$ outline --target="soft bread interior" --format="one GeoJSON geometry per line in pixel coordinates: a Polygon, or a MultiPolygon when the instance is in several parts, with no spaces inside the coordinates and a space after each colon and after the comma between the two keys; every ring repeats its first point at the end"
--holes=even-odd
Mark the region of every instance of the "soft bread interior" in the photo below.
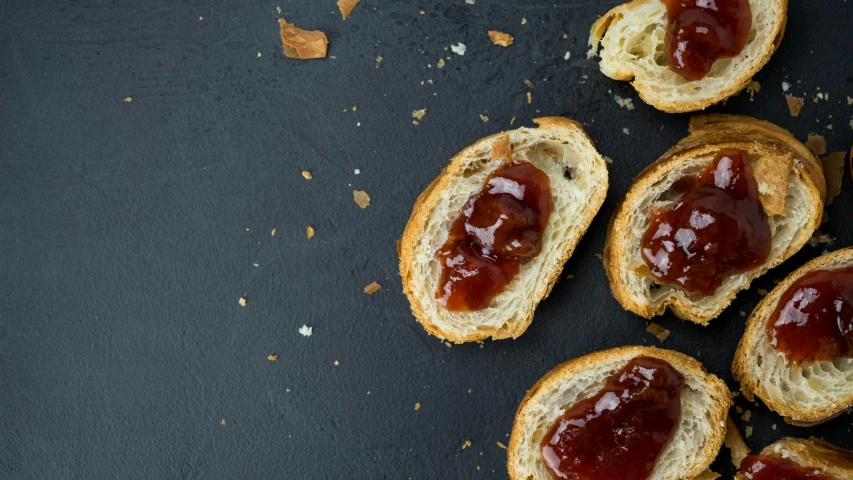
{"type": "Polygon", "coordinates": [[[834,270],[853,266],[853,248],[847,248],[816,259],[795,272],[773,290],[759,305],[749,320],[746,332],[736,355],[735,364],[736,375],[744,386],[745,396],[757,395],[772,409],[782,414],[794,423],[810,424],[828,420],[853,404],[853,358],[838,358],[832,361],[803,362],[799,365],[786,361],[770,343],[765,330],[767,322],[784,294],[793,283],[807,273],[817,270],[834,270]]]}
{"type": "Polygon", "coordinates": [[[681,410],[680,421],[671,441],[661,453],[649,480],[682,479],[687,472],[697,475],[708,467],[720,448],[720,431],[725,431],[725,416],[729,404],[728,391],[722,381],[704,372],[696,361],[680,354],[675,358],[654,353],[664,351],[637,347],[611,350],[582,370],[561,375],[559,366],[535,388],[518,410],[512,435],[510,463],[509,467],[513,480],[552,480],[542,459],[540,448],[543,438],[566,409],[581,400],[597,393],[604,385],[608,377],[626,365],[629,360],[640,355],[648,355],[664,359],[684,375],[685,382],[681,395],[681,410]]]}
{"type": "MultiPolygon", "coordinates": [[[[654,278],[638,273],[637,268],[645,264],[643,260],[640,240],[650,224],[651,208],[677,201],[679,197],[671,192],[672,185],[683,176],[693,174],[703,167],[711,163],[720,147],[710,146],[705,152],[678,163],[642,192],[631,208],[625,209],[631,231],[629,235],[622,239],[627,257],[624,264],[629,267],[620,270],[621,281],[628,293],[637,303],[650,304],[652,309],[657,310],[666,305],[675,303],[677,297],[689,303],[697,316],[707,319],[714,318],[737,292],[748,287],[752,279],[783,260],[792,245],[805,241],[812,233],[802,237],[815,216],[821,213],[816,211],[812,194],[803,181],[803,173],[796,168],[791,169],[788,195],[786,200],[787,216],[767,216],[773,237],[771,251],[766,264],[749,271],[727,277],[713,295],[705,296],[690,292],[677,286],[656,283],[654,278]]],[[[751,154],[750,159],[753,164],[762,156],[751,154]]],[[[736,147],[754,151],[747,143],[736,147]]]]}
{"type": "MultiPolygon", "coordinates": [[[[839,480],[853,480],[853,451],[846,450],[819,439],[813,437],[809,439],[794,438],[786,437],[766,447],[761,451],[761,455],[784,458],[803,466],[817,468],[839,480]]],[[[746,476],[739,472],[735,480],[745,480],[746,476]]]]}
{"type": "Polygon", "coordinates": [[[614,8],[592,30],[590,57],[598,51],[599,37],[602,49],[599,53],[601,58],[600,69],[607,76],[617,80],[634,80],[633,84],[645,101],[667,111],[689,111],[699,109],[721,100],[741,89],[750,78],[765,64],[775,48],[774,44],[784,28],[786,0],[750,0],[753,20],[747,44],[737,56],[717,60],[706,77],[697,81],[688,81],[668,68],[664,45],[668,21],[666,7],[660,0],[637,0],[614,8]]]}
{"type": "Polygon", "coordinates": [[[435,298],[442,267],[434,254],[446,241],[450,225],[470,196],[480,191],[487,176],[502,164],[502,160],[490,160],[493,142],[483,141],[461,153],[463,166],[460,173],[451,178],[449,187],[437,192],[434,205],[428,213],[421,233],[415,241],[411,262],[412,276],[416,281],[412,293],[424,317],[451,340],[466,339],[485,332],[485,337],[503,338],[520,334],[539,300],[547,294],[551,284],[551,277],[562,268],[563,256],[569,244],[574,245],[588,226],[588,222],[600,206],[607,181],[606,167],[603,159],[579,127],[574,127],[575,132],[524,128],[509,132],[514,158],[528,161],[549,175],[554,208],[544,234],[541,254],[522,265],[519,275],[483,310],[468,312],[448,311],[436,303],[435,298]],[[518,324],[523,324],[520,332],[515,329],[518,324]]]}

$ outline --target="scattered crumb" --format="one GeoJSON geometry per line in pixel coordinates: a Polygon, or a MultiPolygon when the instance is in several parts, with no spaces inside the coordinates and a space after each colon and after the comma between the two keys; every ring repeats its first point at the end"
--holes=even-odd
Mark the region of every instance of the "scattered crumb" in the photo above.
{"type": "Polygon", "coordinates": [[[525,25],[527,23],[527,19],[526,18],[522,18],[521,23],[523,25],[525,25]]]}
{"type": "Polygon", "coordinates": [[[613,162],[613,161],[610,157],[606,156],[603,156],[603,158],[606,164],[612,164],[613,162]]]}
{"type": "Polygon", "coordinates": [[[352,111],[355,112],[357,111],[357,107],[355,104],[352,108],[352,111]]]}
{"type": "Polygon", "coordinates": [[[627,128],[623,128],[622,131],[624,134],[628,135],[630,134],[630,130],[627,128]]]}
{"type": "Polygon", "coordinates": [[[528,88],[533,89],[535,88],[533,83],[528,79],[524,79],[524,83],[528,88]]]}
{"type": "Polygon", "coordinates": [[[462,43],[461,42],[459,43],[450,47],[452,52],[458,55],[463,56],[465,55],[467,47],[462,43]]]}
{"type": "Polygon", "coordinates": [[[269,354],[267,358],[268,361],[276,361],[278,357],[278,355],[269,354]]]}
{"type": "Polygon", "coordinates": [[[272,228],[271,235],[271,236],[275,236],[277,230],[274,228],[273,230],[272,228]]]}
{"type": "Polygon", "coordinates": [[[800,113],[804,104],[804,99],[801,97],[796,97],[789,95],[785,96],[791,117],[797,117],[800,113]]]}
{"type": "Polygon", "coordinates": [[[741,310],[739,313],[741,317],[746,317],[746,312],[745,312],[741,310]]]}
{"type": "Polygon", "coordinates": [[[376,57],[376,63],[375,68],[379,69],[379,66],[384,59],[381,55],[376,57]]]}
{"type": "Polygon", "coordinates": [[[847,97],[847,104],[849,105],[853,105],[853,97],[847,97]]]}
{"type": "Polygon", "coordinates": [[[306,337],[310,337],[312,335],[313,331],[313,327],[308,327],[307,325],[303,325],[303,326],[299,328],[298,332],[302,335],[306,337]]]}
{"type": "Polygon", "coordinates": [[[344,21],[346,20],[351,13],[355,7],[359,2],[359,0],[337,0],[337,5],[341,13],[344,21]]]}
{"type": "Polygon", "coordinates": [[[789,188],[789,176],[793,163],[793,158],[789,156],[780,161],[767,157],[762,157],[754,164],[753,173],[758,185],[760,202],[768,214],[786,216],[787,212],[787,199],[789,188]]]}
{"type": "Polygon", "coordinates": [[[205,17],[201,16],[199,17],[199,21],[203,21],[203,18],[205,17]]]}
{"type": "Polygon", "coordinates": [[[353,190],[353,197],[355,202],[360,208],[365,209],[369,206],[370,202],[370,198],[368,194],[364,191],[360,190],[353,190]]]}
{"type": "Polygon", "coordinates": [[[416,411],[417,411],[421,408],[421,404],[419,402],[415,404],[414,409],[416,411]]]}
{"type": "Polygon", "coordinates": [[[424,10],[420,10],[420,15],[425,15],[425,11],[424,10]]]}
{"type": "Polygon", "coordinates": [[[567,50],[563,57],[564,60],[567,61],[571,58],[571,52],[567,50]]]}
{"type": "Polygon", "coordinates": [[[503,47],[507,47],[511,46],[515,42],[512,36],[506,33],[498,31],[490,30],[488,34],[493,44],[503,47]]]}
{"type": "Polygon", "coordinates": [[[746,438],[750,438],[752,435],[753,431],[753,427],[751,426],[747,426],[745,429],[745,434],[746,438]]]}
{"type": "Polygon", "coordinates": [[[774,430],[778,429],[777,428],[777,426],[774,422],[774,424],[772,424],[771,428],[774,430]]]}
{"type": "Polygon", "coordinates": [[[753,80],[748,83],[745,88],[746,92],[748,93],[750,97],[750,101],[753,101],[755,93],[759,92],[761,88],[760,84],[756,81],[753,80]]]}
{"type": "Polygon", "coordinates": [[[381,285],[376,282],[373,282],[368,285],[364,287],[364,293],[370,295],[371,295],[377,292],[381,289],[381,285]]]}
{"type": "Polygon", "coordinates": [[[302,175],[305,179],[310,180],[313,178],[312,174],[308,171],[304,171],[303,170],[302,175]]]}
{"type": "Polygon", "coordinates": [[[603,260],[603,255],[600,253],[596,253],[595,255],[598,259],[603,260]]]}
{"type": "Polygon", "coordinates": [[[226,420],[227,419],[223,418],[221,420],[221,425],[226,425],[226,420]]]}
{"type": "Polygon", "coordinates": [[[751,418],[752,414],[751,410],[745,410],[741,416],[741,420],[745,422],[749,422],[751,418]]]}
{"type": "Polygon", "coordinates": [[[841,151],[839,152],[834,152],[825,157],[820,158],[824,176],[826,181],[826,196],[825,205],[831,205],[834,199],[840,194],[843,177],[844,166],[846,158],[846,152],[841,151]]]}
{"type": "Polygon", "coordinates": [[[280,7],[276,7],[276,10],[279,15],[281,15],[282,11],[280,7]]]}
{"type": "Polygon", "coordinates": [[[759,287],[758,292],[762,297],[763,297],[768,295],[769,293],[766,289],[760,288],[759,287]]]}
{"type": "Polygon", "coordinates": [[[259,264],[257,263],[253,263],[254,268],[255,267],[259,267],[259,264]]]}
{"type": "Polygon", "coordinates": [[[125,103],[131,103],[133,99],[131,98],[133,97],[126,97],[124,100],[125,103]]]}
{"type": "Polygon", "coordinates": [[[614,99],[619,106],[627,110],[631,111],[635,109],[633,102],[631,98],[623,98],[618,95],[615,95],[614,99]]]}
{"type": "Polygon", "coordinates": [[[417,110],[413,110],[412,112],[412,116],[415,120],[416,121],[421,121],[427,113],[428,109],[424,108],[424,109],[417,110]]]}
{"type": "MultiPolygon", "coordinates": [[[[510,121],[510,124],[511,126],[515,124],[514,123],[516,119],[516,118],[514,115],[510,121]]],[[[853,122],[852,120],[851,122],[853,122]]]]}
{"type": "Polygon", "coordinates": [[[326,57],[327,52],[328,40],[326,36],[323,32],[317,30],[313,31],[307,31],[299,28],[292,24],[288,24],[284,18],[279,19],[280,27],[280,33],[284,55],[289,58],[298,59],[314,59],[326,57]]]}
{"type": "Polygon", "coordinates": [[[339,364],[340,364],[338,360],[335,360],[333,363],[334,366],[339,366],[339,364]]]}
{"type": "Polygon", "coordinates": [[[439,58],[437,62],[437,68],[441,69],[442,68],[445,66],[445,61],[443,58],[439,58]]]}
{"type": "Polygon", "coordinates": [[[247,305],[247,301],[245,298],[241,297],[240,299],[239,297],[238,303],[241,307],[245,307],[247,305]]]}
{"type": "Polygon", "coordinates": [[[314,237],[315,232],[313,228],[314,227],[309,226],[307,227],[306,228],[306,235],[309,240],[314,237]]]}
{"type": "Polygon", "coordinates": [[[811,247],[816,247],[819,245],[823,245],[830,246],[834,243],[834,239],[828,234],[823,234],[818,228],[810,238],[808,242],[811,247]]]}
{"type": "Polygon", "coordinates": [[[245,229],[246,232],[250,231],[250,229],[251,228],[247,227],[245,229]]]}
{"type": "MultiPolygon", "coordinates": [[[[738,469],[742,461],[750,453],[750,449],[745,443],[737,427],[732,420],[731,417],[727,417],[726,426],[726,435],[724,439],[724,444],[730,451],[732,463],[738,469]]],[[[751,429],[751,427],[746,428],[751,429]]]]}
{"type": "Polygon", "coordinates": [[[532,103],[532,96],[531,92],[528,91],[526,94],[527,98],[527,103],[530,104],[532,103]]]}
{"type": "Polygon", "coordinates": [[[790,83],[783,81],[781,84],[781,85],[783,92],[787,92],[790,88],[791,87],[790,83]]]}
{"type": "Polygon", "coordinates": [[[809,133],[807,141],[803,144],[816,156],[820,156],[826,153],[826,142],[824,137],[820,135],[813,133],[809,133]]]}
{"type": "Polygon", "coordinates": [[[354,169],[354,173],[355,175],[359,175],[360,173],[360,169],[354,169]]]}
{"type": "Polygon", "coordinates": [[[476,0],[466,0],[466,4],[473,5],[475,4],[476,0]]]}
{"type": "Polygon", "coordinates": [[[498,441],[497,443],[496,441],[497,446],[505,450],[507,449],[507,446],[502,442],[498,441]]]}
{"type": "Polygon", "coordinates": [[[652,322],[647,327],[646,331],[656,336],[660,342],[664,341],[669,337],[671,332],[667,329],[664,328],[656,323],[652,322]]]}
{"type": "Polygon", "coordinates": [[[472,446],[472,442],[469,440],[465,440],[462,446],[462,450],[463,450],[471,446],[472,446]]]}
{"type": "Polygon", "coordinates": [[[829,124],[825,126],[826,129],[831,130],[833,129],[833,125],[831,124],[829,124]]]}
{"type": "Polygon", "coordinates": [[[262,53],[259,51],[257,54],[258,57],[262,57],[262,53]]]}
{"type": "Polygon", "coordinates": [[[484,122],[488,122],[489,120],[490,119],[486,116],[482,114],[479,114],[480,119],[484,122]]]}

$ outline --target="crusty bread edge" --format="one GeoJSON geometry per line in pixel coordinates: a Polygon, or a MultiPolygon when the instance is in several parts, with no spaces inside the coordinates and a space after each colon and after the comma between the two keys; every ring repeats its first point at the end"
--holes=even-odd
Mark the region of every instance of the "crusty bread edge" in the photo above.
{"type": "MultiPolygon", "coordinates": [[[[802,466],[818,468],[824,472],[841,480],[853,478],[853,451],[843,449],[821,439],[813,437],[806,439],[786,437],[762,449],[761,455],[770,456],[778,456],[782,451],[796,456],[788,458],[802,466]]],[[[735,480],[742,480],[746,477],[739,472],[735,480]]]]}
{"type": "MultiPolygon", "coordinates": [[[[591,206],[578,223],[577,233],[569,239],[554,268],[547,278],[547,286],[539,298],[535,298],[524,318],[513,325],[507,325],[482,330],[466,335],[461,335],[442,329],[433,323],[415,299],[410,267],[414,255],[413,246],[438,198],[438,193],[449,187],[454,176],[462,172],[466,166],[464,160],[469,153],[475,151],[483,144],[489,144],[509,132],[500,132],[479,140],[456,154],[450,162],[417,199],[401,239],[399,252],[400,268],[404,292],[409,300],[413,314],[429,334],[454,343],[461,343],[485,340],[490,337],[494,339],[517,338],[526,330],[532,321],[536,306],[547,297],[558,280],[564,264],[570,258],[579,242],[603,204],[609,185],[609,179],[605,168],[604,184],[592,192],[591,206]]],[[[594,143],[579,122],[563,117],[541,117],[532,120],[538,125],[538,129],[562,131],[563,135],[581,134],[594,150],[594,143]]]]}
{"type": "MultiPolygon", "coordinates": [[[[769,0],[779,2],[781,7],[781,19],[774,24],[777,31],[773,37],[772,45],[765,50],[761,59],[754,68],[747,70],[732,80],[730,86],[715,96],[704,100],[682,100],[677,102],[657,100],[651,96],[649,91],[640,88],[633,80],[630,84],[636,89],[641,99],[659,110],[669,113],[682,113],[702,110],[734,95],[744,89],[751,80],[768,62],[779,46],[786,30],[788,0],[769,0]]],[[[615,7],[596,20],[591,28],[590,35],[588,42],[591,47],[587,55],[589,59],[596,56],[602,39],[605,35],[610,24],[615,20],[622,17],[624,10],[637,7],[647,2],[660,0],[633,0],[615,7]]],[[[623,70],[614,76],[614,80],[629,81],[634,78],[634,73],[628,70],[623,70]]]]}
{"type": "Polygon", "coordinates": [[[691,479],[695,477],[703,478],[711,472],[706,473],[721,448],[726,433],[725,420],[732,402],[732,394],[724,382],[706,370],[701,363],[689,356],[676,351],[642,346],[626,346],[595,352],[563,362],[543,376],[527,393],[518,407],[514,420],[507,457],[507,464],[511,480],[523,480],[520,473],[513,467],[516,463],[515,458],[521,448],[519,436],[515,432],[522,427],[520,421],[526,408],[540,389],[550,384],[559,383],[576,374],[590,368],[594,368],[597,364],[614,356],[633,358],[639,356],[648,356],[664,360],[681,372],[687,372],[705,379],[707,384],[711,389],[710,395],[714,402],[714,407],[709,413],[712,431],[710,440],[700,459],[690,471],[680,472],[679,477],[666,480],[691,479]]]}
{"type": "MultiPolygon", "coordinates": [[[[633,205],[645,189],[676,164],[687,158],[693,150],[712,143],[719,143],[721,149],[732,140],[719,137],[754,133],[767,136],[788,146],[801,162],[794,162],[793,168],[798,170],[803,180],[811,189],[816,200],[822,203],[826,192],[825,182],[819,162],[808,150],[787,131],[771,123],[745,116],[724,114],[695,115],[690,121],[690,134],[636,176],[628,191],[615,208],[610,221],[603,253],[603,262],[613,295],[624,308],[647,319],[660,315],[669,307],[678,318],[705,326],[729,305],[739,291],[732,292],[725,300],[719,303],[719,307],[712,316],[700,316],[685,299],[675,297],[671,302],[664,302],[656,308],[651,304],[640,304],[633,300],[619,279],[618,271],[620,260],[626,255],[617,241],[630,228],[626,223],[626,205],[633,205]]],[[[771,268],[783,262],[803,247],[814,230],[819,226],[820,216],[811,219],[807,235],[801,235],[801,241],[791,245],[782,257],[772,264],[767,264],[753,273],[750,281],[762,275],[771,268]]]]}
{"type": "Polygon", "coordinates": [[[746,398],[751,401],[757,396],[772,410],[782,415],[787,423],[798,426],[811,426],[826,422],[834,418],[853,407],[853,397],[839,400],[840,405],[836,407],[816,408],[810,407],[804,411],[766,397],[760,384],[762,380],[754,377],[751,373],[749,353],[764,336],[764,326],[768,318],[772,314],[781,298],[791,285],[808,273],[833,265],[838,265],[841,261],[853,266],[853,247],[847,247],[813,259],[797,269],[776,286],[756,307],[748,318],[745,331],[737,348],[732,365],[733,376],[741,384],[741,391],[746,398]]]}

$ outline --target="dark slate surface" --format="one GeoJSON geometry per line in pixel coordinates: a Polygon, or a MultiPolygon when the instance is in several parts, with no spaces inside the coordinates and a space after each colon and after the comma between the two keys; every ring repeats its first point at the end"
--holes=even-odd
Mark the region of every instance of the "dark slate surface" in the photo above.
{"type": "MultiPolygon", "coordinates": [[[[333,0],[261,1],[8,0],[0,3],[0,476],[6,478],[506,478],[505,453],[495,442],[507,443],[514,412],[526,389],[559,362],[594,350],[629,344],[659,344],[640,319],[623,311],[612,298],[599,259],[609,215],[636,173],[686,134],[687,115],[666,115],[643,104],[629,85],[605,78],[585,55],[588,26],[617,1],[538,0],[425,2],[365,0],[342,22],[333,0]],[[613,159],[609,197],[564,272],[569,274],[539,308],[531,328],[519,340],[449,347],[426,335],[412,317],[398,279],[395,246],[416,197],[455,152],[479,138],[542,115],[565,115],[582,121],[602,152],[613,159]],[[332,59],[299,63],[281,56],[276,6],[291,22],[328,32],[332,59]],[[511,32],[517,43],[506,50],[489,44],[487,29],[511,32]],[[373,200],[365,211],[353,203],[352,190],[365,189],[373,200]],[[633,98],[636,111],[621,110],[613,98],[633,98]],[[420,126],[412,125],[411,111],[430,109],[420,126]],[[445,50],[459,41],[468,46],[464,58],[445,50]],[[373,280],[384,288],[372,297],[361,292],[373,280]],[[528,106],[524,78],[536,84],[528,106]],[[298,334],[302,324],[314,327],[311,338],[298,334]],[[435,65],[441,56],[452,56],[441,71],[435,65]],[[308,224],[317,230],[313,240],[304,238],[308,224]]],[[[756,78],[763,88],[752,100],[744,94],[710,110],[743,113],[774,121],[803,139],[810,130],[824,134],[832,151],[851,146],[851,52],[848,20],[853,16],[853,2],[793,1],[787,35],[778,53],[756,78]],[[808,99],[799,119],[788,115],[780,83],[808,99]],[[829,100],[811,101],[820,90],[829,100]]],[[[737,390],[728,367],[748,314],[765,288],[824,249],[808,247],[757,282],[707,329],[683,323],[668,314],[659,321],[674,333],[663,345],[695,356],[737,390]]],[[[811,430],[786,426],[777,415],[739,399],[737,404],[752,411],[750,445],[757,450],[784,435],[815,435],[853,449],[850,414],[811,430]]],[[[834,248],[852,244],[853,185],[847,177],[825,230],[837,238],[834,248]]],[[[732,474],[725,450],[715,468],[732,474]]]]}

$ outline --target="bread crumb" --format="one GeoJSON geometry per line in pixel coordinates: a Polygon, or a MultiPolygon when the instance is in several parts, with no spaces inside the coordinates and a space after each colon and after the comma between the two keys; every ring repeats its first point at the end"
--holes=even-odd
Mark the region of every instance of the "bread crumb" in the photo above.
{"type": "Polygon", "coordinates": [[[301,326],[298,331],[302,336],[308,337],[312,336],[313,332],[313,327],[309,327],[306,325],[301,326]]]}
{"type": "Polygon", "coordinates": [[[381,289],[381,285],[376,282],[373,282],[368,285],[364,287],[364,293],[370,295],[371,295],[377,292],[381,289]]]}
{"type": "Polygon", "coordinates": [[[284,18],[279,19],[280,29],[280,33],[284,55],[293,59],[314,59],[326,57],[327,53],[328,40],[326,36],[323,32],[317,30],[313,31],[307,31],[297,27],[293,24],[288,24],[284,18]]]}
{"type": "Polygon", "coordinates": [[[376,63],[375,68],[377,68],[378,69],[380,64],[381,64],[384,59],[381,55],[376,57],[376,63]]]}
{"type": "Polygon", "coordinates": [[[496,441],[497,446],[505,450],[507,449],[507,446],[502,442],[498,441],[497,443],[496,441]]]}
{"type": "Polygon", "coordinates": [[[257,263],[253,263],[254,268],[255,267],[259,267],[259,264],[257,263]]]}
{"type": "MultiPolygon", "coordinates": [[[[510,124],[511,126],[515,124],[514,123],[516,119],[516,118],[514,115],[510,121],[510,124]]],[[[853,120],[850,122],[853,123],[853,120]]]]}
{"type": "Polygon", "coordinates": [[[767,214],[786,216],[790,173],[793,163],[793,156],[789,155],[780,160],[768,157],[761,157],[753,167],[753,173],[759,189],[759,199],[767,214]]]}
{"type": "Polygon", "coordinates": [[[603,158],[606,164],[612,164],[613,162],[613,161],[610,157],[606,156],[603,156],[603,158]]]}
{"type": "Polygon", "coordinates": [[[461,42],[459,43],[450,47],[450,48],[452,52],[460,56],[464,56],[466,52],[467,47],[462,43],[461,42]]]}
{"type": "Polygon", "coordinates": [[[751,103],[754,99],[754,97],[755,93],[759,92],[761,88],[760,84],[756,81],[753,80],[748,83],[745,88],[746,92],[749,94],[751,103]]]}
{"type": "Polygon", "coordinates": [[[844,167],[847,154],[843,152],[834,152],[827,156],[820,158],[824,176],[826,181],[826,196],[825,205],[831,205],[833,201],[840,193],[842,184],[844,167]]]}
{"type": "Polygon", "coordinates": [[[221,425],[226,425],[226,420],[227,419],[223,418],[221,420],[221,425]]]}
{"type": "Polygon", "coordinates": [[[807,140],[804,144],[815,156],[819,156],[826,153],[826,142],[824,137],[820,135],[813,133],[809,133],[807,140]]]}
{"type": "Polygon", "coordinates": [[[306,228],[306,235],[309,240],[314,237],[315,232],[313,228],[314,227],[308,226],[306,228]]]}
{"type": "Polygon", "coordinates": [[[786,101],[789,111],[789,112],[792,117],[798,117],[803,107],[804,103],[804,99],[801,97],[796,97],[789,95],[785,95],[786,101]]]}
{"type": "Polygon", "coordinates": [[[240,299],[239,297],[238,303],[241,307],[245,307],[247,305],[247,301],[245,298],[241,297],[240,299]]]}
{"type": "Polygon", "coordinates": [[[528,91],[526,94],[527,98],[527,103],[530,104],[532,103],[532,96],[531,92],[528,91]]]}
{"type": "Polygon", "coordinates": [[[250,230],[249,226],[248,228],[247,226],[245,229],[246,232],[249,232],[250,230]]]}
{"type": "Polygon", "coordinates": [[[476,0],[466,0],[466,4],[473,5],[475,4],[476,0]]]}
{"type": "Polygon", "coordinates": [[[353,197],[355,202],[360,208],[365,209],[369,206],[370,202],[370,198],[368,194],[364,191],[360,190],[353,190],[353,197]]]}
{"type": "Polygon", "coordinates": [[[787,92],[790,88],[790,83],[783,81],[781,84],[781,85],[783,92],[787,92]]]}
{"type": "Polygon", "coordinates": [[[732,420],[731,417],[727,417],[726,424],[726,434],[724,440],[724,444],[730,451],[731,458],[732,462],[736,468],[739,468],[742,461],[750,452],[750,448],[746,444],[737,427],[732,420]]]}
{"type": "Polygon", "coordinates": [[[131,103],[133,99],[131,98],[133,97],[126,97],[124,100],[125,103],[131,103]]]}
{"type": "Polygon", "coordinates": [[[566,51],[566,52],[563,57],[564,60],[567,61],[571,58],[571,54],[570,51],[566,51]]]}
{"type": "Polygon", "coordinates": [[[421,408],[421,404],[419,402],[415,404],[414,409],[416,411],[417,411],[421,408]]]}
{"type": "Polygon", "coordinates": [[[424,10],[420,10],[420,15],[425,15],[425,11],[424,10]]]}
{"type": "Polygon", "coordinates": [[[203,18],[205,17],[201,16],[199,17],[199,21],[203,21],[203,18]]]}
{"type": "Polygon", "coordinates": [[[442,68],[445,66],[445,61],[443,58],[439,58],[437,62],[437,68],[441,69],[442,68]]]}
{"type": "Polygon", "coordinates": [[[600,253],[596,253],[595,255],[599,260],[603,260],[603,255],[600,253]]]}
{"type": "Polygon", "coordinates": [[[533,83],[528,79],[524,79],[524,83],[528,88],[533,89],[535,88],[533,83]]]}
{"type": "Polygon", "coordinates": [[[623,128],[622,131],[624,134],[628,135],[630,134],[630,130],[627,128],[623,128]]]}
{"type": "Polygon", "coordinates": [[[823,245],[830,246],[834,243],[834,239],[828,234],[823,234],[818,228],[810,238],[808,242],[811,247],[816,247],[819,245],[823,245]]]}
{"type": "Polygon", "coordinates": [[[747,426],[745,429],[745,434],[746,438],[750,438],[752,435],[753,431],[753,427],[751,426],[747,426]]]}
{"type": "Polygon", "coordinates": [[[747,422],[749,422],[751,418],[752,414],[753,413],[749,410],[745,410],[741,416],[741,420],[747,422]]]}
{"type": "Polygon", "coordinates": [[[277,14],[281,15],[282,13],[282,11],[280,7],[276,7],[277,14]]]}
{"type": "Polygon", "coordinates": [[[422,108],[424,109],[417,110],[413,110],[412,112],[412,116],[414,119],[419,121],[423,119],[426,114],[427,114],[428,110],[427,108],[422,108]]]}
{"type": "Polygon", "coordinates": [[[268,361],[276,361],[278,357],[278,355],[270,354],[267,358],[268,361]]]}
{"type": "Polygon", "coordinates": [[[312,174],[308,171],[304,171],[303,170],[302,175],[305,179],[310,180],[313,178],[312,174]]]}
{"type": "Polygon", "coordinates": [[[471,446],[472,446],[472,442],[469,440],[465,440],[462,446],[462,450],[463,450],[471,446]]]}
{"type": "Polygon", "coordinates": [[[739,313],[741,317],[746,317],[746,312],[745,312],[741,310],[739,313]]]}
{"type": "Polygon", "coordinates": [[[257,54],[258,57],[262,57],[262,53],[259,51],[257,54]]]}
{"type": "Polygon", "coordinates": [[[275,236],[277,230],[274,227],[271,232],[271,236],[275,236]]]}
{"type": "Polygon", "coordinates": [[[359,2],[359,0],[338,0],[337,5],[341,13],[344,21],[346,20],[351,13],[355,7],[359,2]]]}
{"type": "Polygon", "coordinates": [[[768,295],[769,293],[766,289],[760,288],[759,287],[758,292],[762,297],[763,297],[768,295]]]}
{"type": "Polygon", "coordinates": [[[480,119],[484,122],[484,123],[489,121],[489,118],[483,114],[479,114],[480,119]]]}
{"type": "Polygon", "coordinates": [[[669,337],[671,332],[658,324],[651,322],[647,327],[646,331],[656,336],[660,342],[664,341],[669,337]]]}
{"type": "Polygon", "coordinates": [[[775,431],[777,429],[777,425],[775,424],[776,423],[772,424],[771,428],[775,431]]]}
{"type": "Polygon", "coordinates": [[[514,38],[510,35],[506,33],[498,31],[490,30],[489,29],[488,34],[493,44],[499,46],[503,47],[507,47],[511,46],[514,42],[514,38]]]}
{"type": "Polygon", "coordinates": [[[525,25],[527,23],[527,19],[526,18],[522,18],[521,23],[523,25],[525,25]]]}
{"type": "Polygon", "coordinates": [[[619,106],[627,110],[631,111],[635,109],[635,107],[631,98],[623,98],[618,95],[615,95],[614,99],[619,106]]]}
{"type": "Polygon", "coordinates": [[[360,169],[354,169],[354,173],[355,175],[359,175],[360,173],[360,169]]]}

